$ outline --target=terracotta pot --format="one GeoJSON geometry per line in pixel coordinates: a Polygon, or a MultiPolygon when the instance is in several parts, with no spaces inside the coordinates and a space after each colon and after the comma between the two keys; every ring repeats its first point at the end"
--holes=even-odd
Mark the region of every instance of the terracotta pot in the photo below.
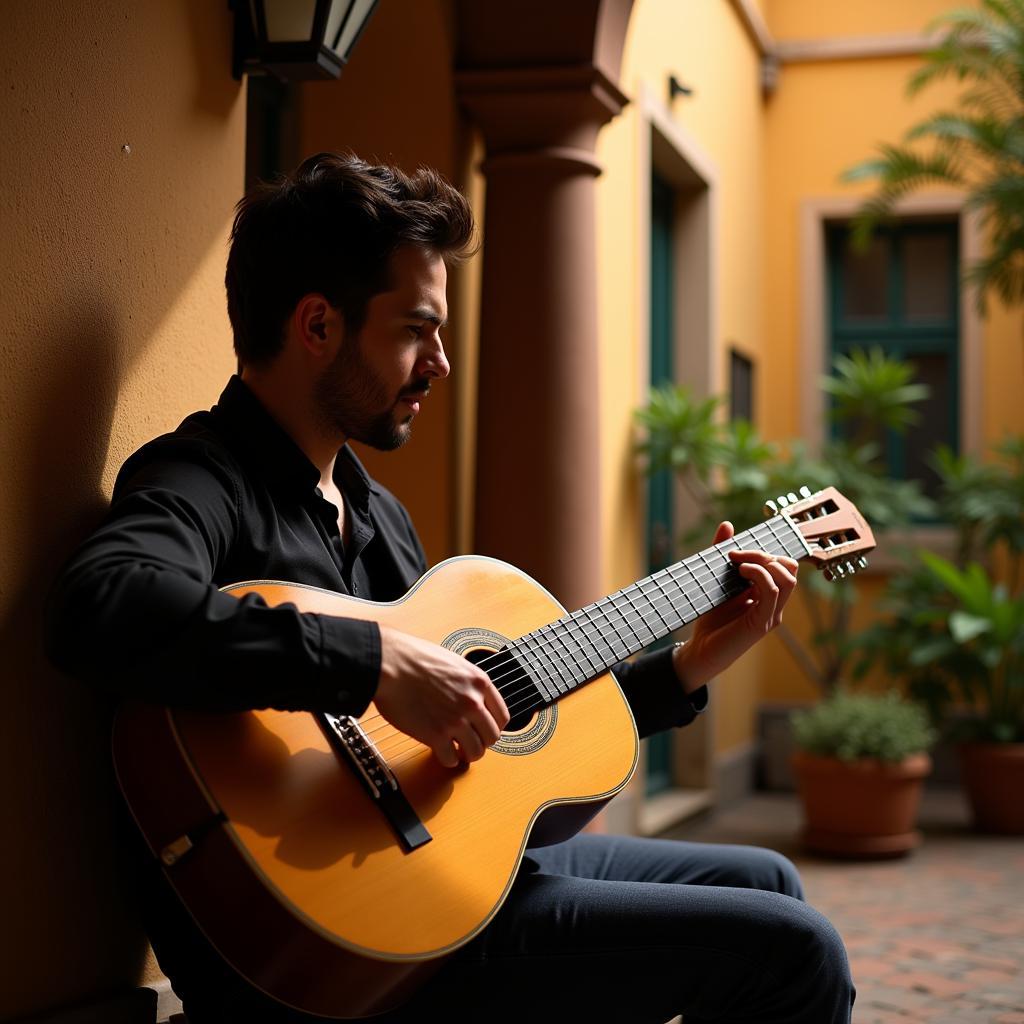
{"type": "Polygon", "coordinates": [[[928,753],[918,753],[896,763],[870,759],[848,762],[798,751],[791,760],[805,812],[804,847],[815,852],[854,858],[892,857],[905,854],[920,844],[921,836],[915,827],[922,784],[933,766],[928,753]]]}
{"type": "Polygon", "coordinates": [[[1024,835],[1024,743],[966,743],[959,746],[959,751],[963,781],[972,810],[976,828],[983,831],[1017,835],[1024,835]]]}

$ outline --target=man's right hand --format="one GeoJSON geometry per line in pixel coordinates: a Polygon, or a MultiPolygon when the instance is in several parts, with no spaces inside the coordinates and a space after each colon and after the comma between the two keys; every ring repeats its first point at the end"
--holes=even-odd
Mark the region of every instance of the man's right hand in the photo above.
{"type": "Polygon", "coordinates": [[[466,659],[438,645],[381,624],[381,669],[374,702],[383,717],[398,729],[429,746],[442,765],[453,768],[462,761],[471,762],[482,757],[486,748],[496,742],[510,717],[503,698],[486,673],[466,659]]]}

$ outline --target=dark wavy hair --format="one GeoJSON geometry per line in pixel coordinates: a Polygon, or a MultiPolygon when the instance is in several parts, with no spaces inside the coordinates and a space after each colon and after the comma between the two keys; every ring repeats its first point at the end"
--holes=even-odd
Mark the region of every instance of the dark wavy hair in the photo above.
{"type": "Polygon", "coordinates": [[[294,172],[271,183],[261,183],[236,205],[225,279],[228,309],[236,353],[242,365],[266,365],[283,347],[286,321],[303,295],[319,292],[342,313],[347,330],[358,331],[363,325],[369,299],[388,289],[390,258],[399,247],[420,245],[441,256],[450,265],[473,253],[474,221],[468,201],[435,171],[423,167],[411,176],[390,165],[371,165],[351,155],[320,153],[305,160],[294,172]]]}

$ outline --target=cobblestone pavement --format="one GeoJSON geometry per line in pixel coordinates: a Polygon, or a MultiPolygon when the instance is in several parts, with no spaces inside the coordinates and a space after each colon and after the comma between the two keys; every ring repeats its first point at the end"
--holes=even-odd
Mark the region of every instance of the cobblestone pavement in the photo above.
{"type": "Polygon", "coordinates": [[[706,818],[687,823],[666,834],[676,838],[761,845],[779,850],[795,861],[804,879],[808,900],[834,923],[846,943],[858,992],[853,1024],[907,1024],[918,1021],[933,1024],[1024,1024],[1024,838],[979,835],[971,831],[966,807],[958,790],[932,790],[925,794],[919,819],[925,842],[907,858],[870,863],[826,861],[799,851],[800,809],[793,796],[773,794],[757,795],[706,818]]]}

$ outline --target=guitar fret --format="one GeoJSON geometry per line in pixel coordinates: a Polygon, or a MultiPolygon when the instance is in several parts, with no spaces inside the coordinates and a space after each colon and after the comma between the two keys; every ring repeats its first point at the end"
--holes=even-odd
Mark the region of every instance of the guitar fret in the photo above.
{"type": "Polygon", "coordinates": [[[689,611],[683,618],[683,622],[687,623],[692,621],[699,617],[700,612],[691,598],[690,594],[685,585],[675,578],[674,571],[674,567],[669,567],[664,573],[672,583],[681,599],[685,600],[689,607],[689,611]]]}
{"type": "Polygon", "coordinates": [[[553,636],[581,671],[574,673],[574,677],[571,681],[572,688],[594,676],[593,666],[586,657],[586,653],[578,638],[572,635],[570,628],[572,619],[560,620],[564,625],[562,630],[553,631],[553,636]]]}
{"type": "Polygon", "coordinates": [[[791,521],[778,515],[746,531],[692,555],[518,640],[515,649],[516,657],[535,682],[542,698],[550,703],[657,640],[668,635],[746,589],[750,584],[740,576],[728,556],[729,550],[756,548],[772,554],[801,558],[806,554],[801,537],[791,521]]]}
{"type": "MultiPolygon", "coordinates": [[[[702,614],[714,607],[714,603],[710,598],[698,573],[690,568],[691,577],[696,584],[700,591],[700,594],[694,596],[701,596],[706,603],[706,607],[698,609],[700,614],[702,614]]],[[[690,561],[697,561],[696,555],[684,560],[684,565],[690,561]]]]}
{"type": "Polygon", "coordinates": [[[537,684],[548,703],[556,699],[560,694],[546,667],[543,663],[535,646],[538,631],[533,632],[520,640],[523,655],[522,662],[532,662],[532,664],[526,664],[528,674],[537,684]]]}
{"type": "MultiPolygon", "coordinates": [[[[668,607],[671,612],[679,621],[673,626],[666,620],[666,625],[671,632],[679,628],[687,622],[686,614],[680,613],[676,602],[668,593],[665,589],[660,578],[663,573],[658,573],[651,577],[652,581],[666,600],[668,607]]],[[[689,602],[684,592],[679,588],[677,588],[679,596],[689,602]]],[[[692,603],[690,607],[692,611],[692,603]]]]}
{"type": "Polygon", "coordinates": [[[657,634],[650,627],[644,617],[643,612],[639,609],[630,592],[633,588],[621,591],[624,597],[637,614],[639,621],[639,625],[646,629],[650,635],[649,639],[645,641],[639,633],[638,629],[633,629],[637,634],[637,638],[646,646],[652,642],[657,638],[657,634]]]}
{"type": "Polygon", "coordinates": [[[701,561],[709,573],[710,579],[709,587],[704,588],[713,605],[719,603],[724,590],[714,567],[702,550],[698,555],[701,561]]]}
{"type": "MultiPolygon", "coordinates": [[[[659,630],[659,635],[664,636],[673,631],[678,625],[674,626],[670,625],[669,621],[658,606],[658,601],[650,595],[644,593],[643,588],[643,583],[650,582],[657,588],[657,584],[652,577],[648,578],[639,582],[636,586],[640,593],[647,601],[653,612],[661,619],[662,626],[659,630]]],[[[670,600],[667,605],[668,610],[672,611],[672,603],[670,600]]]]}
{"type": "Polygon", "coordinates": [[[628,656],[631,652],[632,648],[628,642],[624,641],[616,620],[609,614],[606,606],[610,606],[613,610],[617,611],[614,604],[613,596],[610,596],[597,603],[597,606],[604,616],[608,624],[612,629],[618,642],[618,648],[613,647],[612,650],[616,656],[615,660],[617,661],[628,656]]]}
{"type": "Polygon", "coordinates": [[[565,666],[564,660],[554,656],[553,646],[554,634],[549,623],[538,632],[544,646],[544,655],[554,672],[554,681],[558,695],[563,695],[569,692],[573,688],[565,666]]]}
{"type": "Polygon", "coordinates": [[[587,632],[588,637],[595,646],[601,642],[607,650],[607,655],[597,651],[600,664],[606,668],[620,659],[616,657],[611,646],[605,638],[603,631],[594,620],[591,610],[597,608],[596,604],[591,604],[580,610],[579,614],[584,615],[588,623],[593,629],[587,632]]]}
{"type": "Polygon", "coordinates": [[[619,597],[624,597],[624,591],[620,590],[616,594],[612,596],[612,603],[618,612],[626,628],[632,632],[635,641],[639,643],[640,647],[644,646],[642,639],[635,625],[629,621],[628,613],[624,613],[622,609],[615,604],[615,599],[619,597]]]}

